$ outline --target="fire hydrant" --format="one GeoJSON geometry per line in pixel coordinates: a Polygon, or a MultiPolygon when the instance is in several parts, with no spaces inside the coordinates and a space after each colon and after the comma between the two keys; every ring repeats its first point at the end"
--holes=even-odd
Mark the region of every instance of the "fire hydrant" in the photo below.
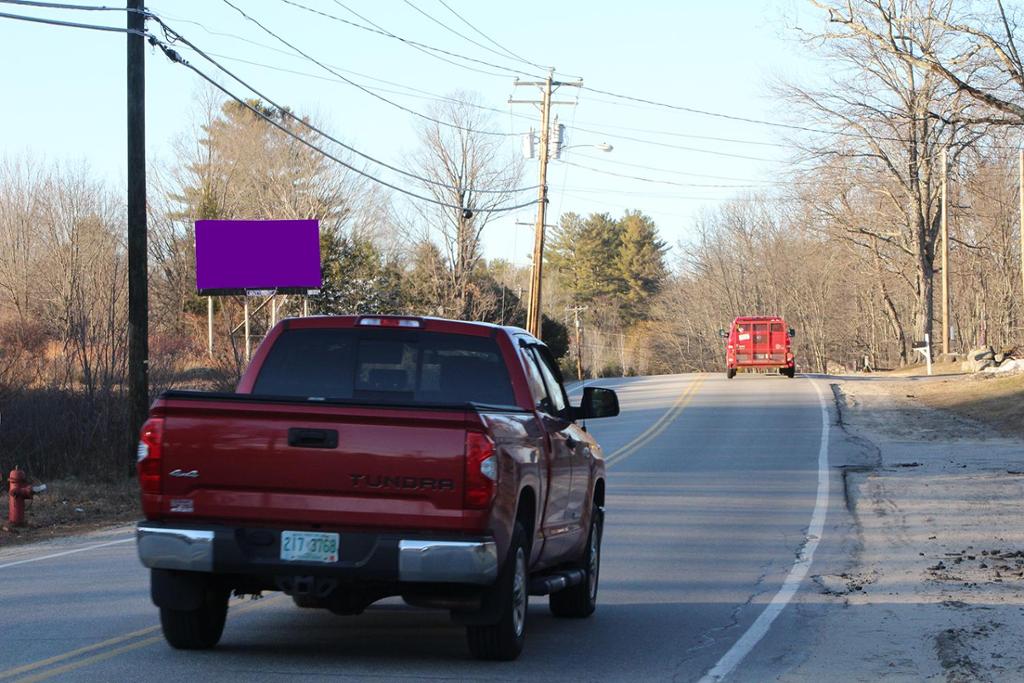
{"type": "Polygon", "coordinates": [[[46,485],[34,486],[29,484],[25,472],[16,467],[9,475],[9,525],[14,526],[23,526],[25,522],[25,500],[32,499],[36,493],[40,493],[46,490],[46,485]]]}

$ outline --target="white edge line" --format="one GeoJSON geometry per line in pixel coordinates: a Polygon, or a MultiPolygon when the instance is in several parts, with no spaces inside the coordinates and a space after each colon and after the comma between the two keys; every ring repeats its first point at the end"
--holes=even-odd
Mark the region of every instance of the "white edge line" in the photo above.
{"type": "Polygon", "coordinates": [[[764,610],[747,630],[701,679],[698,683],[717,683],[729,675],[742,661],[766,634],[774,621],[794,596],[809,570],[822,535],[827,512],[829,493],[829,468],[828,459],[829,413],[823,394],[816,381],[809,380],[818,395],[822,417],[821,438],[818,459],[818,477],[816,503],[806,535],[806,540],[782,586],[764,610]]]}
{"type": "Polygon", "coordinates": [[[107,542],[92,545],[52,554],[11,562],[4,564],[0,564],[0,569],[3,569],[20,565],[30,563],[51,559],[96,549],[126,543],[136,540],[134,536],[128,538],[107,542]]]}

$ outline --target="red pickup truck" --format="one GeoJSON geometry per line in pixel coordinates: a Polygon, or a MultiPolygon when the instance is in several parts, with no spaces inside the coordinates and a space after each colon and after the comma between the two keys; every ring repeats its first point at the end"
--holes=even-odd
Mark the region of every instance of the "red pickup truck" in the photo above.
{"type": "Polygon", "coordinates": [[[167,642],[179,649],[211,648],[220,640],[230,596],[283,590],[301,607],[321,607],[340,614],[357,614],[382,597],[400,596],[410,605],[446,609],[466,628],[471,654],[484,659],[515,659],[523,647],[528,596],[549,594],[554,615],[585,618],[595,610],[605,498],[605,468],[602,450],[586,430],[584,419],[618,415],[618,399],[612,390],[587,386],[579,406],[570,405],[558,368],[544,344],[521,329],[439,319],[391,316],[341,316],[286,319],[271,330],[233,393],[167,391],[154,402],[137,450],[144,520],[136,528],[139,558],[151,571],[151,592],[167,642]]]}

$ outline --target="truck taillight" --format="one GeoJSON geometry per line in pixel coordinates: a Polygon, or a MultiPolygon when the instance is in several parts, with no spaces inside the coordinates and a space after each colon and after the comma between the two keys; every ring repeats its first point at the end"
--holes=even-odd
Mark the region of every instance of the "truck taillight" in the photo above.
{"type": "Polygon", "coordinates": [[[465,468],[463,506],[468,509],[485,509],[491,504],[495,493],[495,486],[498,476],[497,458],[495,452],[494,444],[487,435],[476,432],[467,432],[465,443],[465,468]]]}
{"type": "Polygon", "coordinates": [[[150,418],[144,424],[140,431],[140,439],[137,450],[137,470],[142,494],[162,494],[161,477],[162,435],[164,423],[163,418],[150,418]]]}

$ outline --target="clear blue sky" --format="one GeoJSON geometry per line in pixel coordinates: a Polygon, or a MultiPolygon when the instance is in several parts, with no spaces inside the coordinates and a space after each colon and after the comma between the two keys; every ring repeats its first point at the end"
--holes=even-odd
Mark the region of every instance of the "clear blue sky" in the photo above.
{"type": "MultiPolygon", "coordinates": [[[[820,23],[817,13],[801,0],[577,2],[445,2],[498,43],[536,63],[556,66],[559,74],[582,75],[587,86],[719,112],[778,121],[795,121],[770,95],[765,81],[774,77],[815,78],[814,65],[786,31],[787,22],[820,23]]],[[[0,48],[4,101],[0,111],[3,155],[30,154],[50,160],[84,162],[120,189],[125,180],[125,35],[35,25],[0,18],[0,48]]],[[[785,169],[792,150],[763,144],[782,142],[783,130],[627,103],[583,90],[577,107],[559,107],[561,122],[600,132],[569,131],[569,145],[609,142],[615,149],[609,154],[586,148],[568,150],[566,160],[616,173],[684,183],[764,186],[785,169]],[[772,160],[757,161],[643,143],[626,137],[772,160]],[[743,139],[742,143],[683,138],[681,134],[743,139]],[[753,179],[755,183],[701,177],[753,179]]],[[[219,0],[150,0],[149,8],[203,49],[221,56],[224,64],[294,110],[313,113],[336,137],[399,166],[416,144],[413,117],[338,81],[314,64],[296,56],[219,0]],[[322,77],[283,73],[227,58],[258,62],[322,77]]],[[[381,94],[422,112],[430,102],[404,88],[369,80],[368,76],[442,95],[457,89],[476,91],[487,105],[502,110],[493,123],[501,131],[527,131],[536,113],[530,106],[506,104],[513,91],[511,73],[497,76],[471,72],[429,57],[397,41],[320,18],[278,0],[234,0],[250,14],[324,63],[365,76],[348,75],[366,86],[396,91],[381,94]]],[[[619,213],[632,207],[652,215],[669,244],[685,239],[700,209],[747,189],[654,184],[597,173],[555,161],[549,172],[551,220],[563,211],[619,213]]],[[[195,75],[147,47],[147,142],[151,160],[168,160],[171,139],[187,130],[201,84],[195,75]]],[[[514,59],[492,54],[443,29],[401,0],[344,0],[344,4],[392,33],[483,60],[516,67],[514,59]]],[[[532,221],[531,209],[492,223],[484,235],[487,256],[512,256],[521,264],[527,261],[532,228],[514,226],[515,220],[532,221]]],[[[0,3],[0,11],[123,26],[123,13],[38,10],[0,3]]],[[[439,0],[409,0],[415,6],[486,46],[492,45],[450,13],[439,0]]],[[[333,0],[296,0],[308,6],[363,23],[333,0]]],[[[537,162],[527,162],[523,185],[536,183],[537,162]]],[[[202,60],[184,49],[183,55],[198,66],[202,60]]],[[[83,4],[103,4],[101,0],[75,0],[83,4]]],[[[536,70],[522,64],[524,78],[536,70]]]]}

